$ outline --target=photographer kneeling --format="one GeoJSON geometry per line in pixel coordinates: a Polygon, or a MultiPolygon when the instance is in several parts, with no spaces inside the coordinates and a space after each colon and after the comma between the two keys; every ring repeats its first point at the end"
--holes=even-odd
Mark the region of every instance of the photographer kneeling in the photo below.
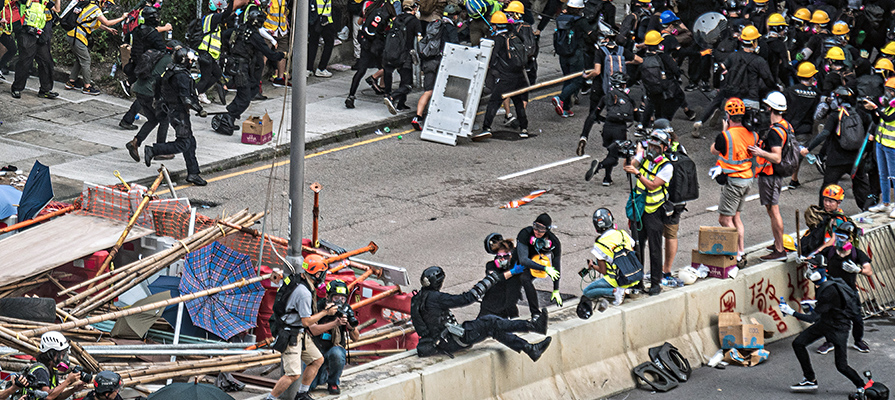
{"type": "Polygon", "coordinates": [[[318,301],[318,309],[326,309],[328,304],[335,304],[338,310],[336,314],[331,316],[325,316],[316,324],[309,328],[315,343],[323,355],[324,360],[310,386],[312,390],[322,383],[326,383],[328,393],[335,395],[340,394],[339,384],[341,375],[347,360],[347,334],[353,342],[359,340],[358,321],[354,312],[348,304],[348,286],[343,280],[335,279],[327,283],[326,287],[327,297],[318,301]]]}
{"type": "Polygon", "coordinates": [[[79,389],[92,380],[92,375],[77,368],[71,369],[67,363],[69,345],[66,338],[60,332],[52,331],[43,334],[40,341],[39,354],[36,358],[37,362],[15,377],[12,385],[0,392],[0,400],[4,400],[14,395],[16,400],[24,398],[29,400],[39,398],[47,400],[66,399],[79,389]],[[58,375],[68,373],[64,380],[59,382],[58,375]]]}
{"type": "MultiPolygon", "coordinates": [[[[593,222],[596,232],[600,235],[595,241],[594,246],[591,251],[597,262],[588,259],[588,269],[594,269],[602,274],[602,278],[589,284],[583,291],[583,296],[593,300],[602,297],[614,297],[613,305],[621,305],[625,297],[626,289],[634,286],[640,283],[640,279],[630,280],[627,276],[619,277],[621,272],[616,264],[619,260],[615,260],[616,256],[633,250],[634,240],[626,231],[616,229],[613,216],[607,208],[600,208],[593,213],[593,222]],[[620,280],[624,280],[624,284],[621,284],[620,280]]],[[[583,277],[587,271],[580,272],[583,277]]]]}
{"type": "Polygon", "coordinates": [[[94,390],[90,391],[82,400],[122,400],[122,398],[118,395],[121,387],[121,380],[120,375],[111,371],[105,370],[98,373],[94,379],[94,390]]]}

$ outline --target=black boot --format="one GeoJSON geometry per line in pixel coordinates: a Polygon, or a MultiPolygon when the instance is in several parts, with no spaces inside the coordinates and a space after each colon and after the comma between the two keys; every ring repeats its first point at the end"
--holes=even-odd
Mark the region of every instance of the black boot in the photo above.
{"type": "Polygon", "coordinates": [[[145,164],[147,167],[151,167],[151,162],[154,156],[153,150],[152,146],[144,146],[144,160],[145,164]]]}
{"type": "Polygon", "coordinates": [[[529,322],[530,326],[529,330],[533,332],[539,333],[545,335],[547,331],[548,317],[546,308],[542,308],[540,313],[533,316],[529,322]]]}
{"type": "Polygon", "coordinates": [[[543,341],[533,344],[528,344],[523,348],[523,352],[524,352],[529,356],[531,360],[536,362],[546,350],[549,346],[552,340],[552,337],[546,337],[543,341]]]}
{"type": "Polygon", "coordinates": [[[185,178],[186,182],[190,183],[196,186],[205,186],[207,185],[207,181],[197,174],[187,174],[189,175],[185,178]]]}

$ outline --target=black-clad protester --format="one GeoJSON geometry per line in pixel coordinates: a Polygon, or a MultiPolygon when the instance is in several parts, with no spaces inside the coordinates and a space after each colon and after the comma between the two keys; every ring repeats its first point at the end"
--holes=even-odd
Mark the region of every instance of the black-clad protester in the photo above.
{"type": "Polygon", "coordinates": [[[520,276],[531,314],[534,315],[540,312],[538,296],[533,284],[533,279],[549,277],[553,282],[553,289],[550,300],[561,307],[562,300],[559,290],[559,285],[562,247],[558,237],[551,231],[552,219],[547,213],[542,213],[535,220],[531,226],[521,229],[516,238],[516,246],[513,256],[512,265],[521,264],[525,270],[520,276]],[[536,256],[543,264],[535,261],[536,256]],[[546,257],[547,261],[543,261],[546,257]]]}
{"type": "Polygon", "coordinates": [[[105,370],[98,373],[94,378],[94,389],[89,392],[82,400],[122,400],[120,395],[121,381],[120,375],[112,371],[105,370]]]}
{"type": "MultiPolygon", "coordinates": [[[[129,61],[122,69],[126,76],[126,81],[122,81],[122,87],[126,89],[126,93],[131,91],[132,85],[137,81],[138,77],[135,71],[137,65],[144,61],[142,56],[149,50],[154,50],[160,52],[165,52],[166,46],[162,35],[157,29],[159,22],[159,13],[158,9],[152,6],[145,6],[140,14],[141,22],[131,33],[131,40],[132,44],[129,61]]],[[[129,109],[124,115],[119,123],[119,127],[128,130],[135,130],[139,128],[134,124],[136,116],[141,110],[141,105],[139,100],[135,100],[129,109]]],[[[167,24],[164,28],[171,29],[171,25],[167,24]]]]}
{"type": "MultiPolygon", "coordinates": [[[[489,71],[494,78],[494,84],[485,113],[481,132],[473,136],[472,140],[480,140],[491,137],[491,126],[497,111],[503,103],[502,95],[526,86],[525,67],[528,61],[524,43],[521,37],[516,35],[515,30],[508,23],[507,16],[500,10],[491,15],[490,21],[493,30],[491,38],[494,42],[489,71]]],[[[520,125],[519,138],[528,138],[528,120],[522,94],[510,98],[515,106],[516,116],[520,125]]]]}
{"type": "Polygon", "coordinates": [[[418,35],[422,30],[421,24],[415,13],[418,7],[415,0],[402,0],[402,13],[393,20],[385,42],[383,54],[383,65],[384,69],[383,82],[383,88],[385,92],[384,103],[391,114],[395,114],[399,111],[407,110],[411,107],[406,105],[407,95],[411,92],[413,83],[413,61],[414,44],[418,35]],[[399,87],[392,92],[393,73],[396,69],[400,77],[399,87]],[[390,48],[392,42],[403,45],[403,52],[399,49],[397,54],[390,48]]]}
{"type": "Polygon", "coordinates": [[[511,260],[515,247],[512,239],[504,239],[502,235],[495,233],[487,235],[484,243],[486,251],[490,254],[494,254],[494,259],[485,264],[486,276],[494,273],[503,274],[505,279],[495,282],[492,288],[486,292],[482,299],[478,316],[491,315],[506,318],[515,318],[519,316],[517,304],[518,297],[521,287],[521,281],[518,276],[523,270],[522,264],[512,265],[511,260]]]}
{"type": "Polygon", "coordinates": [[[57,97],[59,93],[52,91],[54,85],[53,76],[54,61],[50,52],[52,37],[52,29],[55,21],[48,20],[47,16],[51,10],[58,14],[60,10],[60,4],[50,0],[19,0],[19,11],[21,15],[23,25],[19,31],[17,36],[19,56],[15,71],[15,78],[11,87],[11,97],[18,99],[25,87],[35,60],[37,61],[37,73],[40,83],[38,97],[53,99],[57,97]]]}
{"type": "MultiPolygon", "coordinates": [[[[797,138],[801,136],[803,141],[813,132],[814,114],[820,100],[820,96],[817,89],[817,82],[815,78],[817,71],[814,65],[809,62],[805,61],[798,65],[796,75],[798,79],[798,83],[792,86],[787,87],[783,92],[787,102],[787,110],[783,118],[790,123],[797,138]]],[[[798,163],[788,185],[792,190],[801,186],[798,178],[799,166],[798,163]]]]}
{"type": "MultiPolygon", "coordinates": [[[[396,17],[396,11],[391,5],[383,0],[376,0],[365,8],[363,13],[364,21],[359,32],[359,40],[361,47],[360,57],[355,64],[356,69],[345,104],[346,108],[355,109],[356,93],[361,81],[369,68],[380,69],[382,65],[382,53],[385,42],[385,34],[392,19],[396,17]]],[[[383,90],[375,83],[374,76],[369,76],[366,81],[378,96],[384,94],[383,90]]]]}
{"type": "MultiPolygon", "coordinates": [[[[154,105],[156,83],[167,69],[171,62],[173,53],[184,46],[178,41],[173,40],[168,42],[165,52],[152,68],[149,75],[144,78],[139,78],[131,87],[137,98],[137,102],[146,118],[146,122],[142,125],[134,138],[125,145],[130,155],[136,162],[140,162],[140,146],[146,139],[151,131],[157,126],[158,130],[155,143],[161,144],[166,142],[168,126],[168,114],[154,105]]],[[[155,155],[154,159],[172,159],[174,155],[155,155]]]]}

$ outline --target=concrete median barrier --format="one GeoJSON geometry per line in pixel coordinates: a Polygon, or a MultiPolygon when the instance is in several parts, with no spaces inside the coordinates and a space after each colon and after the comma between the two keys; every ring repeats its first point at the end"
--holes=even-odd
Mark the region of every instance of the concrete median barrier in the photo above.
{"type": "Polygon", "coordinates": [[[561,365],[563,377],[574,399],[589,399],[598,398],[606,393],[611,393],[627,389],[631,384],[630,373],[619,373],[619,371],[630,371],[633,367],[627,355],[625,344],[625,326],[621,308],[612,308],[599,315],[600,323],[596,324],[578,319],[563,321],[552,326],[556,331],[554,341],[561,351],[561,365]]]}
{"type": "Polygon", "coordinates": [[[687,330],[689,331],[690,345],[693,349],[692,354],[685,354],[692,365],[700,363],[706,363],[720,347],[718,336],[718,313],[728,311],[742,311],[738,306],[747,296],[746,287],[743,280],[725,279],[708,279],[679,290],[687,300],[686,305],[687,330]]]}

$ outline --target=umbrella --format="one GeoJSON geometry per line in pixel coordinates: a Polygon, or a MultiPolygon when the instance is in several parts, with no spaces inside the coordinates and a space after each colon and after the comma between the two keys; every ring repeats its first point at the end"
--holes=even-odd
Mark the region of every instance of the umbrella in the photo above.
{"type": "MultiPolygon", "coordinates": [[[[179,286],[181,279],[175,276],[161,275],[155,281],[148,285],[148,287],[151,293],[170,292],[171,297],[180,297],[179,286]]],[[[218,337],[205,330],[194,325],[188,312],[184,312],[182,316],[180,334],[200,338],[211,340],[221,340],[218,337]]],[[[162,316],[172,327],[176,327],[176,323],[178,310],[178,305],[172,305],[165,308],[162,316]]]]}
{"type": "Polygon", "coordinates": [[[18,209],[18,221],[21,222],[34,218],[50,201],[54,197],[50,176],[49,168],[36,160],[27,179],[21,198],[18,209]]]}
{"type": "Polygon", "coordinates": [[[234,398],[217,387],[212,385],[183,382],[177,382],[165,386],[148,396],[147,400],[181,400],[185,399],[194,400],[234,400],[234,398]]]}
{"type": "Polygon", "coordinates": [[[0,185],[0,220],[3,220],[13,215],[17,214],[17,207],[20,202],[23,193],[9,185],[0,185]]]}
{"type": "MultiPolygon", "coordinates": [[[[256,326],[257,316],[264,290],[260,283],[254,283],[186,302],[185,304],[195,325],[211,332],[226,340],[240,333],[256,326]]],[[[249,256],[237,252],[217,242],[187,254],[185,267],[179,288],[183,295],[225,285],[256,277],[257,274],[249,256]]]]}
{"type": "MultiPolygon", "coordinates": [[[[112,337],[132,339],[142,339],[162,314],[163,308],[160,308],[120,318],[116,321],[110,333],[112,337]]],[[[147,297],[137,301],[130,307],[137,307],[148,304],[169,299],[171,298],[171,294],[168,290],[147,297]]]]}

